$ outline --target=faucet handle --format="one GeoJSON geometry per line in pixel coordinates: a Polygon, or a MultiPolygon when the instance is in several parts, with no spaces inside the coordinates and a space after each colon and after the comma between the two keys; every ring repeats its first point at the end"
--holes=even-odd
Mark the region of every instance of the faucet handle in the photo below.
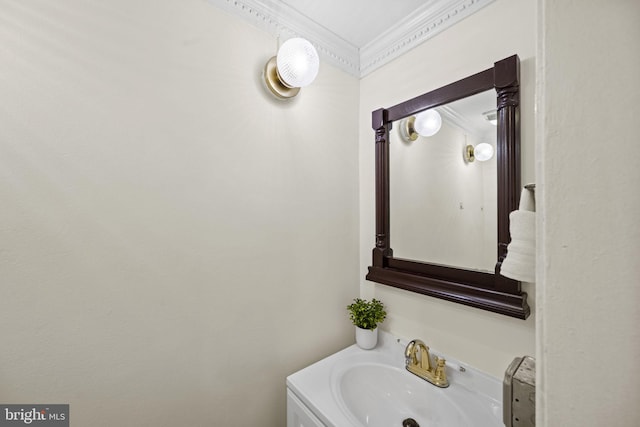
{"type": "Polygon", "coordinates": [[[436,357],[436,366],[434,375],[435,379],[444,383],[448,382],[447,381],[447,378],[445,366],[446,366],[446,361],[444,358],[436,357]]]}

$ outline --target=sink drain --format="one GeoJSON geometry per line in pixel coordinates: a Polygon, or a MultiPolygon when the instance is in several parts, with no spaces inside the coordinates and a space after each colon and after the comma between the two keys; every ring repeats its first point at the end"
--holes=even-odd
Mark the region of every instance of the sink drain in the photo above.
{"type": "Polygon", "coordinates": [[[402,421],[402,427],[419,427],[419,424],[412,418],[408,418],[402,421]]]}

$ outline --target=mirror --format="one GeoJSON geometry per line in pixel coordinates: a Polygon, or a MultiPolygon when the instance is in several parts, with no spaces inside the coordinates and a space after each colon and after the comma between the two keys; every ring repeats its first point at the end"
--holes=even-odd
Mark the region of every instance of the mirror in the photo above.
{"type": "MultiPolygon", "coordinates": [[[[518,207],[520,187],[519,58],[515,55],[497,62],[491,68],[391,107],[372,112],[372,125],[375,132],[376,168],[376,245],[373,251],[373,261],[366,278],[372,281],[510,316],[525,319],[531,312],[519,282],[499,275],[509,239],[509,213],[518,207]],[[489,137],[473,129],[471,117],[475,114],[469,106],[478,104],[481,111],[487,98],[492,105],[486,112],[496,111],[495,158],[480,165],[467,146],[475,147],[489,137]],[[442,120],[437,135],[412,141],[413,131],[422,121],[421,112],[437,110],[442,120]],[[469,118],[463,110],[471,111],[469,118]]],[[[472,152],[480,155],[479,149],[472,152]]]]}
{"type": "Polygon", "coordinates": [[[395,257],[416,260],[428,260],[433,263],[487,272],[492,272],[495,266],[495,250],[497,242],[497,175],[495,154],[483,161],[468,158],[466,149],[487,143],[494,153],[497,139],[497,121],[488,119],[495,117],[496,90],[490,90],[432,109],[441,116],[441,125],[438,132],[428,137],[418,137],[414,141],[403,136],[404,119],[393,122],[389,137],[390,187],[390,234],[393,238],[391,243],[395,257]],[[424,242],[439,242],[435,246],[424,242]]]}

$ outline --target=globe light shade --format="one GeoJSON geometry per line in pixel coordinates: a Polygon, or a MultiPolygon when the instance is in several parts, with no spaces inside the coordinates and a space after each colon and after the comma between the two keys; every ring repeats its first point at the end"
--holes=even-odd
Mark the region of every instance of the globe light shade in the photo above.
{"type": "Polygon", "coordinates": [[[474,157],[479,161],[486,161],[492,158],[494,153],[494,149],[492,145],[488,143],[479,143],[474,148],[474,157]]]}
{"type": "Polygon", "coordinates": [[[442,119],[440,115],[436,110],[431,109],[420,113],[416,115],[414,126],[416,131],[422,136],[429,137],[434,135],[440,130],[442,123],[442,119]]]}
{"type": "Polygon", "coordinates": [[[293,88],[305,87],[312,83],[318,74],[319,66],[319,57],[317,52],[313,45],[308,41],[302,38],[290,38],[281,45],[276,58],[277,70],[278,75],[283,83],[288,87],[293,88]]]}

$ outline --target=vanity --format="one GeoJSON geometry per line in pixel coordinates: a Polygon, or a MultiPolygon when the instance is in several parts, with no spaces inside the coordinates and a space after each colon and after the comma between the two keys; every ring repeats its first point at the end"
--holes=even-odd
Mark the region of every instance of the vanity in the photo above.
{"type": "MultiPolygon", "coordinates": [[[[447,357],[446,370],[449,385],[441,388],[431,384],[408,371],[405,367],[405,350],[409,341],[381,330],[377,347],[372,350],[362,350],[355,344],[287,377],[287,427],[398,427],[409,426],[432,427],[438,426],[455,427],[502,427],[502,382],[459,361],[447,357]]],[[[433,350],[434,355],[443,356],[433,350]]]]}

